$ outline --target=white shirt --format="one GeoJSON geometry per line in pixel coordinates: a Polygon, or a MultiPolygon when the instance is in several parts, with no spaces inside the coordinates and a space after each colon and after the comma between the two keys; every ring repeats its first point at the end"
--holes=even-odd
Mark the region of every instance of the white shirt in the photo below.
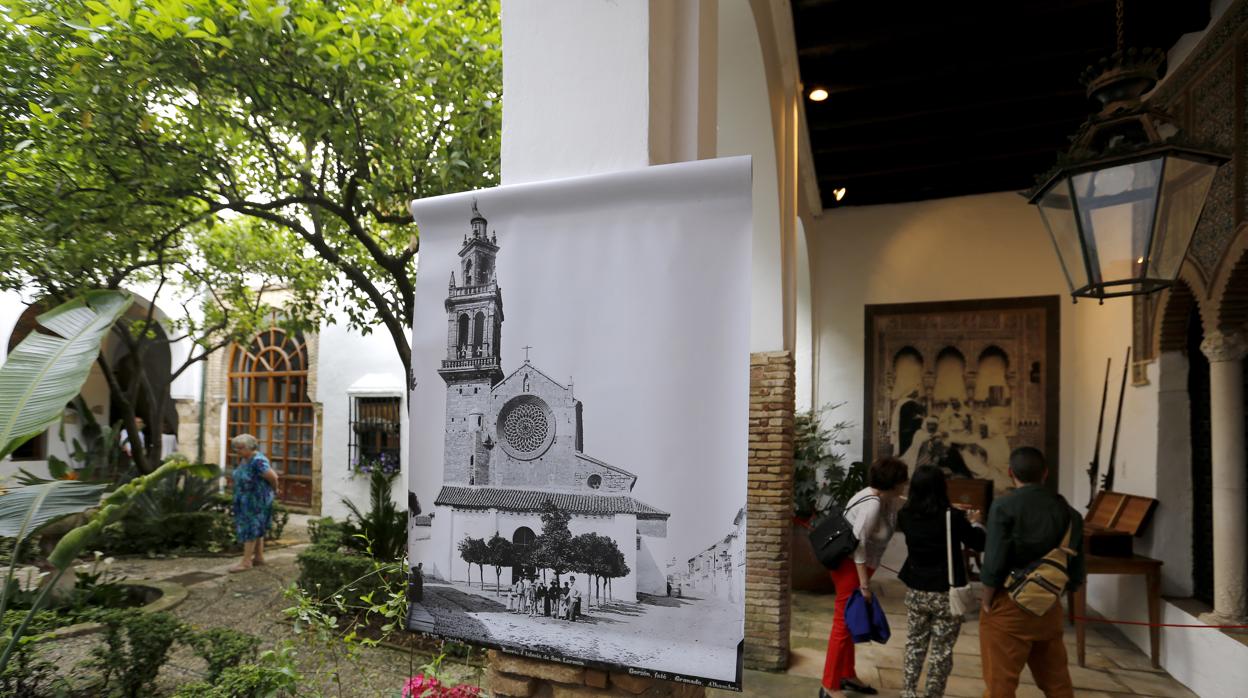
{"type": "Polygon", "coordinates": [[[873,568],[878,568],[896,528],[896,512],[886,505],[872,488],[867,487],[857,493],[847,502],[845,517],[852,527],[859,544],[853,555],[854,562],[873,568]]]}

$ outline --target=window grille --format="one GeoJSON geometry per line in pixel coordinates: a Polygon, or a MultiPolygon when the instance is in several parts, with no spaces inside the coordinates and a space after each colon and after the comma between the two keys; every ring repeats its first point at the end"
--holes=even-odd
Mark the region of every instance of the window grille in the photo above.
{"type": "Polygon", "coordinates": [[[381,397],[353,397],[350,404],[349,461],[352,470],[368,472],[377,467],[393,472],[398,472],[400,461],[400,419],[402,407],[402,398],[397,396],[381,397]]]}

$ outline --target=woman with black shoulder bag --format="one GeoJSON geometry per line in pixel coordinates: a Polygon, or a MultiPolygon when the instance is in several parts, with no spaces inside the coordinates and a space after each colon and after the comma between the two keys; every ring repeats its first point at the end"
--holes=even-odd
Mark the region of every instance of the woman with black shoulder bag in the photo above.
{"type": "Polygon", "coordinates": [[[908,636],[904,658],[902,698],[941,698],[952,667],[954,645],[959,635],[964,613],[976,609],[978,601],[972,598],[962,551],[963,546],[980,551],[984,548],[986,535],[982,525],[983,513],[975,510],[968,516],[950,505],[945,474],[939,467],[925,465],[917,468],[912,479],[907,502],[898,515],[898,527],[905,537],[908,555],[899,575],[908,588],[905,600],[908,619],[908,636]],[[931,654],[925,693],[918,693],[919,678],[925,659],[931,654]]]}
{"type": "Polygon", "coordinates": [[[868,486],[849,498],[844,509],[844,519],[851,528],[858,547],[840,561],[829,573],[836,590],[834,614],[819,697],[844,698],[844,690],[869,695],[878,694],[876,689],[859,681],[854,666],[854,641],[845,620],[845,609],[854,592],[859,590],[867,604],[875,603],[869,582],[895,530],[897,505],[903,495],[909,476],[907,464],[895,458],[884,458],[873,463],[868,471],[868,486]]]}

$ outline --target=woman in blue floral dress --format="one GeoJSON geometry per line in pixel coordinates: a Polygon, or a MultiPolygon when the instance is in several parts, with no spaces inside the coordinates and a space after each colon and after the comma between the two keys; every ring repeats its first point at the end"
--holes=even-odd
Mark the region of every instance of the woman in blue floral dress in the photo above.
{"type": "Polygon", "coordinates": [[[271,519],[274,496],[278,483],[277,473],[270,467],[268,460],[258,449],[259,443],[253,435],[241,434],[231,439],[231,451],[241,461],[233,472],[233,511],[237,538],[244,546],[243,558],[229,572],[241,572],[249,569],[254,565],[263,565],[264,540],[271,519]]]}

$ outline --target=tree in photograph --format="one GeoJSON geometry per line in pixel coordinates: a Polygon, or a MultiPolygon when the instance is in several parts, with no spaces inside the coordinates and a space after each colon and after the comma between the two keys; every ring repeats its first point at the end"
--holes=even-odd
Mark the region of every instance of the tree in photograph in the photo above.
{"type": "Polygon", "coordinates": [[[469,585],[471,585],[471,568],[474,564],[480,567],[481,587],[484,591],[484,566],[489,560],[489,549],[487,544],[483,539],[466,537],[458,545],[459,556],[469,565],[469,585]]]}
{"type": "Polygon", "coordinates": [[[572,555],[572,538],[569,528],[571,515],[548,500],[543,503],[541,510],[542,532],[536,539],[533,548],[533,560],[537,566],[551,570],[555,577],[555,581],[559,584],[561,575],[571,569],[572,555]]]}
{"type": "Polygon", "coordinates": [[[599,603],[601,604],[601,590],[602,584],[612,569],[611,562],[619,551],[618,547],[613,539],[596,533],[586,533],[574,537],[571,543],[573,564],[572,570],[586,576],[586,602],[594,597],[596,589],[599,603]]]}
{"type": "Polygon", "coordinates": [[[619,578],[626,577],[631,571],[625,560],[623,553],[615,545],[613,540],[611,542],[613,550],[608,553],[603,575],[607,581],[608,598],[611,599],[612,584],[612,580],[619,578]]]}
{"type": "Polygon", "coordinates": [[[511,542],[501,536],[496,532],[487,543],[487,563],[495,568],[496,576],[496,595],[501,594],[501,573],[503,568],[517,564],[515,553],[515,548],[511,542]]]}
{"type": "MultiPolygon", "coordinates": [[[[317,266],[322,301],[360,333],[383,327],[405,369],[410,370],[409,330],[413,318],[416,230],[406,206],[411,199],[497,184],[501,127],[501,37],[498,2],[348,0],[13,0],[0,9],[0,46],[8,59],[0,81],[0,115],[4,178],[42,184],[65,212],[33,209],[23,213],[93,225],[65,227],[58,232],[77,243],[95,229],[123,250],[145,243],[139,236],[178,234],[214,217],[231,216],[262,222],[288,239],[295,257],[317,266]]],[[[133,263],[111,252],[97,261],[101,269],[120,272],[133,263]]]]}

